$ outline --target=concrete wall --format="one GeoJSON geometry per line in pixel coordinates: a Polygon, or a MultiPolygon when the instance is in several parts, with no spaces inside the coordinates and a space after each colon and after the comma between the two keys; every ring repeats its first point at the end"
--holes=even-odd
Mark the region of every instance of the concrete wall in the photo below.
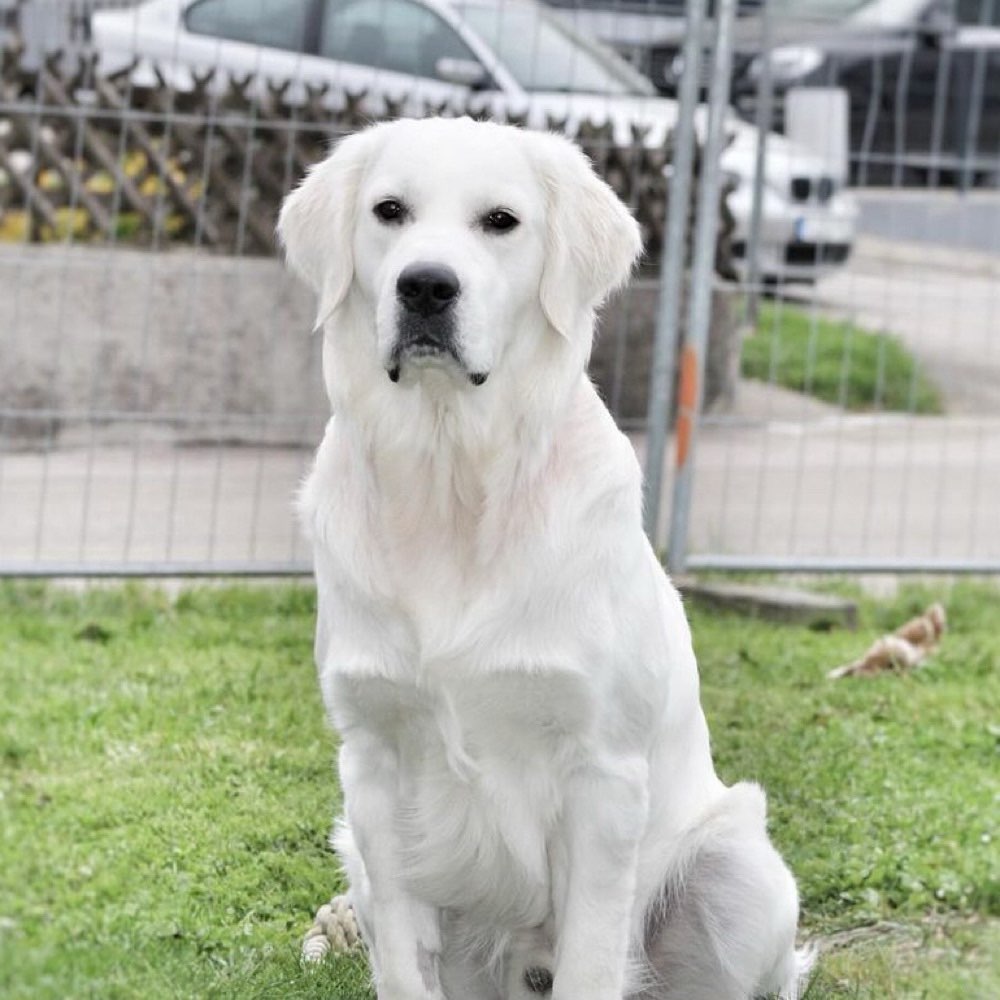
{"type": "MultiPolygon", "coordinates": [[[[640,279],[635,281],[626,292],[612,300],[603,310],[591,364],[591,374],[618,419],[624,426],[635,427],[641,426],[646,418],[659,292],[657,280],[640,279]]],[[[733,405],[739,373],[741,326],[738,291],[720,287],[713,294],[711,323],[706,361],[704,399],[704,408],[724,411],[733,405]]],[[[685,302],[681,308],[681,324],[686,320],[685,302]]]]}
{"type": "Polygon", "coordinates": [[[154,253],[124,249],[109,250],[78,246],[0,246],[0,408],[42,412],[3,421],[3,436],[25,442],[52,434],[68,441],[91,426],[78,418],[96,412],[98,433],[111,439],[130,432],[136,415],[150,420],[149,429],[179,440],[226,440],[284,443],[315,441],[327,413],[319,366],[319,339],[308,336],[313,316],[312,296],[273,259],[221,257],[189,250],[154,253]]]}
{"type": "MultiPolygon", "coordinates": [[[[321,379],[319,338],[309,336],[313,315],[312,296],[273,259],[228,257],[189,250],[158,252],[78,246],[0,246],[0,437],[15,447],[89,440],[94,433],[102,440],[131,439],[140,417],[143,436],[189,443],[223,441],[275,444],[312,444],[317,440],[328,411],[321,379]]],[[[638,281],[605,309],[591,371],[607,402],[633,427],[645,418],[658,289],[655,281],[638,281]]],[[[705,399],[710,405],[732,393],[739,347],[728,296],[717,295],[705,399]]]]}

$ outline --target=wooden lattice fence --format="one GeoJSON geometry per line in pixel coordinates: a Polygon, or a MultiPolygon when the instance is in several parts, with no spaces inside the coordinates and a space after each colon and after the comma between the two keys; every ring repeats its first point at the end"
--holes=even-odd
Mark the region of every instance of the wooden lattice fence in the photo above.
{"type": "MultiPolygon", "coordinates": [[[[183,93],[167,85],[138,87],[127,74],[100,76],[93,57],[50,55],[39,70],[28,71],[16,47],[0,52],[0,241],[33,241],[120,242],[157,249],[178,242],[238,254],[273,254],[274,224],[281,199],[309,165],[324,155],[331,140],[365,124],[371,116],[362,111],[362,94],[340,94],[332,111],[329,88],[307,88],[303,100],[289,101],[290,83],[227,78],[222,87],[212,72],[194,78],[193,88],[183,93]]],[[[601,172],[639,218],[646,236],[647,260],[655,260],[662,241],[668,192],[664,169],[670,158],[670,147],[650,148],[637,130],[628,146],[614,143],[610,125],[583,125],[575,135],[601,172]]],[[[385,117],[395,117],[400,109],[388,104],[385,117]]],[[[446,112],[428,107],[428,114],[446,112]]]]}

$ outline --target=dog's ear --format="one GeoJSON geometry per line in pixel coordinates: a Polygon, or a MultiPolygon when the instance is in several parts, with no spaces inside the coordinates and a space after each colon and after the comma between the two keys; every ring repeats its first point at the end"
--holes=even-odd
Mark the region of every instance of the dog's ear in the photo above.
{"type": "Polygon", "coordinates": [[[358,189],[370,155],[374,129],[368,129],[343,138],[326,159],[312,166],[296,189],[284,199],[276,229],[289,267],[307,283],[318,296],[318,310],[314,329],[319,329],[343,301],[349,289],[354,273],[352,245],[358,189]]]}
{"type": "Polygon", "coordinates": [[[595,173],[589,159],[572,143],[556,134],[534,134],[531,139],[537,169],[546,189],[548,204],[548,225],[546,255],[539,291],[542,308],[551,325],[568,340],[581,327],[589,333],[592,327],[592,311],[604,301],[608,294],[627,280],[642,249],[639,225],[611,188],[595,173]]]}

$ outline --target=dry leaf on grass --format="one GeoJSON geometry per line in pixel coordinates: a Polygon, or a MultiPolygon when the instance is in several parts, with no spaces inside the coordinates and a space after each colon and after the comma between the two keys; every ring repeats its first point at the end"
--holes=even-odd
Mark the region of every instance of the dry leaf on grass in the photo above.
{"type": "Polygon", "coordinates": [[[860,659],[832,670],[827,674],[828,678],[835,679],[847,676],[871,675],[886,671],[901,672],[915,668],[935,650],[946,627],[946,615],[943,605],[936,603],[926,609],[923,614],[908,621],[894,632],[878,639],[860,659]]]}

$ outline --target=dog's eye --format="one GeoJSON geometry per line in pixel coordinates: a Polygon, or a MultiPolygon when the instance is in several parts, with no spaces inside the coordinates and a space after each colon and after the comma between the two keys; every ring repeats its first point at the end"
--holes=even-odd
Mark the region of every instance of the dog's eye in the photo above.
{"type": "Polygon", "coordinates": [[[485,229],[489,231],[501,233],[509,231],[519,225],[519,220],[510,212],[504,209],[495,209],[483,217],[482,223],[485,229]]]}
{"type": "Polygon", "coordinates": [[[405,206],[399,201],[395,199],[386,199],[376,204],[373,211],[380,220],[387,223],[397,223],[403,221],[407,213],[405,206]]]}

